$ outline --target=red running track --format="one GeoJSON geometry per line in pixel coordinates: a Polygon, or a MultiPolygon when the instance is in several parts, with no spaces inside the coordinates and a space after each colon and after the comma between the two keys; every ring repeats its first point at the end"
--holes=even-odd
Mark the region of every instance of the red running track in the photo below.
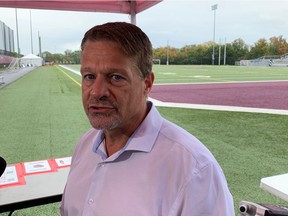
{"type": "Polygon", "coordinates": [[[154,85],[149,96],[153,98],[164,102],[185,103],[194,104],[217,105],[232,106],[249,107],[258,108],[275,109],[288,110],[288,81],[279,82],[253,82],[231,83],[196,84],[165,85],[154,85]]]}

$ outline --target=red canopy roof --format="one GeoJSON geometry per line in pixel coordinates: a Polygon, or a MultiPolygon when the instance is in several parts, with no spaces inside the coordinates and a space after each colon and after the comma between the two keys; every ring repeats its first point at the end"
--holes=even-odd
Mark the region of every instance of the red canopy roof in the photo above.
{"type": "Polygon", "coordinates": [[[150,7],[162,1],[163,0],[102,0],[6,0],[2,1],[0,0],[0,7],[22,8],[37,9],[62,10],[78,11],[101,12],[122,13],[131,14],[131,23],[136,24],[136,14],[141,12],[150,7]]]}
{"type": "Polygon", "coordinates": [[[80,11],[101,12],[105,12],[122,13],[131,14],[131,11],[134,11],[136,14],[143,11],[148,8],[162,1],[163,0],[103,0],[8,0],[2,1],[0,0],[0,7],[22,8],[39,9],[61,10],[80,11]]]}

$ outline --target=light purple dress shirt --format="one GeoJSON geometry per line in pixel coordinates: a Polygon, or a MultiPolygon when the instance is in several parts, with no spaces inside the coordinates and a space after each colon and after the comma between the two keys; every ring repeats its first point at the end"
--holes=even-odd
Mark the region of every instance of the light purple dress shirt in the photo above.
{"type": "Polygon", "coordinates": [[[233,199],[229,191],[225,177],[218,163],[206,147],[198,140],[188,132],[163,118],[152,104],[148,101],[148,106],[152,106],[150,112],[142,123],[130,138],[125,147],[118,152],[107,158],[104,146],[105,142],[102,131],[91,129],[79,139],[72,160],[71,168],[63,196],[60,210],[62,216],[171,216],[235,216],[234,210],[233,199]]]}

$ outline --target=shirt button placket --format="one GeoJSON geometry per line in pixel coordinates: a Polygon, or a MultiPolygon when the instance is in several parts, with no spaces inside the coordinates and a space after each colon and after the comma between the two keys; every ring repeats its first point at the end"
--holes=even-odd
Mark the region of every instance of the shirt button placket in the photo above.
{"type": "Polygon", "coordinates": [[[105,167],[105,163],[99,163],[98,166],[100,168],[105,167]]]}
{"type": "Polygon", "coordinates": [[[90,198],[88,201],[88,204],[91,205],[94,203],[94,199],[90,198]]]}

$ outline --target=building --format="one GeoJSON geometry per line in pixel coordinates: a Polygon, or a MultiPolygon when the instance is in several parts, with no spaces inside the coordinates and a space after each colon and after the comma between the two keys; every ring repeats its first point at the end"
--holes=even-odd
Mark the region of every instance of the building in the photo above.
{"type": "Polygon", "coordinates": [[[4,22],[0,21],[0,52],[1,54],[10,53],[15,51],[14,42],[14,31],[5,24],[4,22]]]}
{"type": "Polygon", "coordinates": [[[5,24],[4,22],[0,21],[0,67],[5,67],[9,65],[14,58],[13,59],[12,54],[15,50],[14,41],[14,31],[5,24]]]}

